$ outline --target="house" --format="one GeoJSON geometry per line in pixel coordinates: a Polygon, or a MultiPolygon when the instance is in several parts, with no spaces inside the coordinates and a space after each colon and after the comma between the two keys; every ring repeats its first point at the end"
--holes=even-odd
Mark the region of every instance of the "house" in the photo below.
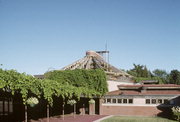
{"type": "Polygon", "coordinates": [[[139,84],[135,84],[133,81],[133,77],[124,71],[120,70],[108,63],[108,62],[102,55],[102,53],[108,53],[105,51],[87,51],[85,57],[63,68],[62,70],[85,69],[93,69],[100,68],[104,70],[107,76],[108,89],[109,91],[100,102],[99,107],[99,114],[106,115],[125,115],[130,116],[128,115],[135,116],[161,116],[159,115],[166,116],[170,116],[171,110],[170,110],[172,106],[180,105],[180,85],[169,84],[165,84],[157,85],[158,81],[143,81],[139,84]]]}
{"type": "MultiPolygon", "coordinates": [[[[90,110],[89,103],[89,98],[85,98],[81,97],[76,106],[76,110],[77,114],[86,114],[91,113],[105,115],[114,115],[137,116],[171,116],[171,107],[180,105],[180,85],[168,84],[161,85],[159,84],[151,84],[153,83],[157,83],[157,81],[144,81],[140,84],[135,84],[133,81],[133,77],[124,71],[117,68],[108,63],[102,55],[102,53],[107,53],[107,51],[87,51],[85,57],[61,69],[62,70],[87,69],[95,69],[99,68],[105,71],[107,78],[108,88],[109,92],[105,96],[101,98],[96,98],[98,97],[93,98],[95,101],[94,107],[94,111],[90,110]]],[[[0,98],[0,121],[10,120],[17,121],[24,121],[24,107],[21,95],[20,94],[16,94],[13,96],[7,92],[1,91],[0,98]]],[[[40,100],[38,105],[33,108],[28,107],[28,117],[32,119],[33,118],[37,119],[39,118],[46,117],[46,101],[40,100]]],[[[63,106],[64,101],[58,98],[54,98],[54,106],[50,108],[51,116],[62,114],[63,107],[64,109],[64,114],[68,114],[72,112],[72,106],[68,105],[63,106]]],[[[43,80],[44,76],[45,75],[36,75],[33,76],[43,80]]]]}
{"type": "Polygon", "coordinates": [[[172,106],[176,106],[180,105],[180,85],[170,84],[162,84],[158,85],[152,84],[147,84],[149,85],[143,84],[145,85],[118,85],[119,90],[117,90],[107,93],[104,97],[100,107],[100,114],[105,115],[115,115],[136,116],[157,116],[162,115],[167,116],[165,115],[170,115],[170,108],[172,108],[172,106]]]}
{"type": "Polygon", "coordinates": [[[83,69],[95,69],[99,68],[105,71],[105,72],[107,76],[108,90],[111,91],[118,90],[117,84],[118,85],[124,84],[131,85],[135,83],[132,78],[134,77],[124,71],[119,69],[115,67],[110,64],[109,64],[108,60],[106,60],[105,56],[102,55],[105,53],[109,53],[109,51],[87,51],[85,57],[82,58],[67,66],[66,66],[60,70],[66,70],[83,69]]]}

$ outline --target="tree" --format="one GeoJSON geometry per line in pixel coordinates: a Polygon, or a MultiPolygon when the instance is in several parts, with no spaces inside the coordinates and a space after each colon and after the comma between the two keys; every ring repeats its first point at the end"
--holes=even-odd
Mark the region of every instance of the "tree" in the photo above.
{"type": "Polygon", "coordinates": [[[51,79],[43,79],[43,80],[35,78],[34,77],[30,75],[26,75],[25,73],[18,73],[17,71],[13,70],[4,70],[0,68],[0,90],[6,91],[10,91],[13,96],[16,93],[21,94],[23,103],[25,106],[25,121],[27,122],[27,109],[28,99],[32,97],[36,97],[40,99],[44,99],[48,102],[47,107],[47,117],[49,122],[49,105],[53,105],[53,98],[54,96],[65,99],[65,98],[70,99],[73,97],[77,98],[79,100],[82,95],[86,97],[92,98],[94,96],[103,96],[107,91],[107,87],[106,76],[103,70],[85,70],[63,71],[59,71],[48,74],[49,78],[51,75],[51,79]],[[87,84],[85,83],[88,82],[87,84]]]}
{"type": "Polygon", "coordinates": [[[142,71],[142,76],[145,77],[149,77],[149,72],[146,66],[144,66],[144,69],[142,71]]]}
{"type": "Polygon", "coordinates": [[[172,70],[169,76],[169,82],[173,84],[177,84],[180,85],[180,71],[176,70],[172,70]]]}
{"type": "Polygon", "coordinates": [[[160,79],[158,81],[163,84],[167,83],[168,81],[168,73],[164,70],[159,69],[155,69],[153,72],[153,76],[156,77],[158,78],[156,79],[160,79]]]}
{"type": "Polygon", "coordinates": [[[166,78],[167,76],[167,72],[164,70],[159,69],[155,69],[153,72],[154,76],[161,77],[162,78],[166,78]]]}
{"type": "Polygon", "coordinates": [[[147,78],[151,76],[150,73],[151,75],[150,71],[148,71],[147,67],[143,65],[137,64],[139,65],[133,64],[134,68],[128,71],[127,72],[132,75],[136,77],[140,77],[147,78]]]}

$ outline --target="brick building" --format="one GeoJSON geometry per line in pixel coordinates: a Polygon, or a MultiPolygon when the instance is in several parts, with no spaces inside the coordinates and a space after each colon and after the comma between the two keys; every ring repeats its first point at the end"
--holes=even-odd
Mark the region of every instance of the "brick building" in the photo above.
{"type": "MultiPolygon", "coordinates": [[[[109,92],[102,98],[94,97],[95,104],[89,104],[89,98],[81,97],[79,101],[77,102],[76,107],[76,114],[94,114],[109,115],[142,116],[164,116],[166,117],[171,116],[171,107],[180,105],[180,85],[169,84],[161,85],[153,84],[157,81],[144,81],[142,85],[133,83],[133,77],[124,71],[117,68],[108,63],[101,54],[109,51],[87,51],[85,57],[61,69],[62,70],[85,69],[93,69],[100,68],[104,70],[107,76],[107,80],[109,92]]],[[[24,121],[24,107],[22,99],[20,94],[16,94],[13,96],[7,91],[0,90],[0,121],[24,121]]],[[[36,119],[46,117],[46,104],[47,104],[45,100],[40,100],[40,103],[36,106],[32,108],[28,106],[28,117],[31,119],[36,119]]],[[[54,106],[50,108],[50,115],[54,116],[62,114],[63,99],[54,98],[54,106]]],[[[64,113],[68,114],[72,113],[72,106],[67,104],[64,108],[65,108],[64,113]]],[[[44,75],[36,75],[35,77],[42,79],[44,78],[44,75]]]]}
{"type": "Polygon", "coordinates": [[[180,85],[169,84],[163,85],[157,85],[158,81],[142,81],[141,83],[145,85],[140,85],[133,82],[133,76],[130,75],[124,71],[117,68],[111,65],[106,58],[108,56],[104,56],[102,55],[110,52],[108,51],[87,51],[85,57],[69,65],[62,68],[62,70],[85,69],[93,69],[100,68],[104,70],[107,76],[107,80],[109,93],[108,93],[104,97],[104,98],[100,100],[98,107],[99,107],[98,113],[104,115],[130,115],[135,116],[133,115],[142,116],[170,116],[171,112],[170,108],[173,106],[180,105],[180,85]]]}
{"type": "Polygon", "coordinates": [[[119,115],[138,116],[166,116],[171,114],[170,107],[180,105],[180,85],[169,84],[165,84],[163,85],[118,85],[119,90],[117,90],[107,93],[107,94],[101,102],[100,110],[100,114],[109,115],[119,115]]]}

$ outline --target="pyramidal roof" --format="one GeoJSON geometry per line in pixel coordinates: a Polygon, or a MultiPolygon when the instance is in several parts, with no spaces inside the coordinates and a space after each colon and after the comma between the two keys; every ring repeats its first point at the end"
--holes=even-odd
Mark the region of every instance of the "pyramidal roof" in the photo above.
{"type": "Polygon", "coordinates": [[[81,69],[97,69],[99,68],[104,70],[108,77],[108,80],[123,81],[132,81],[132,76],[127,73],[126,72],[116,68],[116,67],[113,66],[106,62],[104,58],[98,53],[94,51],[87,51],[85,57],[69,65],[64,67],[63,69],[62,67],[62,70],[66,70],[81,69]]]}

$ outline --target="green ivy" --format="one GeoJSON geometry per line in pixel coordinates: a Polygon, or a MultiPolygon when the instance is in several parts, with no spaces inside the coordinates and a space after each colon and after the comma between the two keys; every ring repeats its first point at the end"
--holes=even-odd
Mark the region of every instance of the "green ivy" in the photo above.
{"type": "Polygon", "coordinates": [[[107,88],[106,75],[104,71],[100,69],[85,70],[83,69],[78,69],[74,70],[70,70],[60,71],[57,70],[45,73],[45,78],[52,80],[54,80],[62,84],[68,84],[77,87],[83,87],[85,88],[94,90],[100,94],[101,96],[105,94],[108,90],[107,88]]]}
{"type": "Polygon", "coordinates": [[[28,98],[33,96],[36,97],[40,98],[41,97],[46,100],[51,105],[53,105],[53,98],[54,96],[58,97],[62,97],[64,99],[72,99],[70,98],[75,97],[79,100],[81,96],[92,98],[90,97],[96,96],[100,96],[104,95],[107,91],[106,75],[105,74],[102,70],[77,70],[69,71],[71,70],[65,71],[56,71],[45,73],[46,79],[41,80],[34,77],[30,75],[28,75],[24,73],[18,73],[17,71],[13,70],[4,70],[0,69],[0,89],[1,89],[7,92],[11,92],[12,96],[15,93],[20,93],[22,96],[23,102],[25,105],[28,99],[28,98]]]}
{"type": "Polygon", "coordinates": [[[20,93],[21,93],[24,104],[25,104],[29,94],[31,93],[39,97],[41,93],[40,90],[40,84],[39,80],[33,77],[34,76],[27,75],[24,73],[18,73],[17,71],[13,70],[4,70],[0,69],[0,88],[4,90],[5,91],[10,91],[13,96],[15,92],[20,93]]]}

